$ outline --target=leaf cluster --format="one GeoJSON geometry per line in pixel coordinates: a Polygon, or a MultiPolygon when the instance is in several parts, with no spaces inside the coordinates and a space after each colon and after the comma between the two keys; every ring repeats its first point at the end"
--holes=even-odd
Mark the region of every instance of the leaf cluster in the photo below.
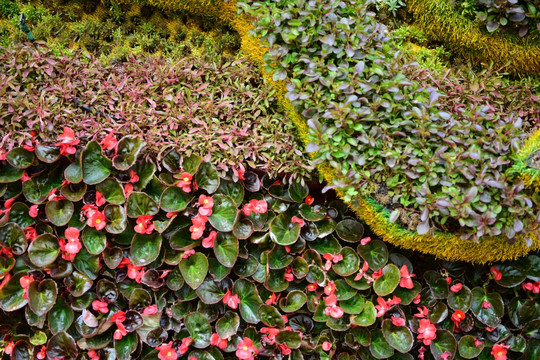
{"type": "Polygon", "coordinates": [[[540,300],[534,286],[540,286],[540,258],[533,254],[519,261],[495,264],[492,268],[436,261],[431,257],[413,257],[390,248],[377,239],[365,238],[363,226],[348,214],[343,202],[327,202],[323,195],[300,183],[287,184],[247,171],[243,180],[233,181],[231,174],[220,176],[213,165],[194,155],[187,157],[173,151],[157,162],[143,159],[144,144],[139,137],[127,136],[118,142],[116,152],[103,150],[96,141],[77,148],[73,155],[60,155],[59,147],[40,143],[35,149],[13,148],[0,163],[0,188],[6,209],[0,219],[0,312],[4,349],[10,348],[13,359],[24,359],[45,351],[47,358],[79,359],[93,357],[125,359],[158,359],[158,346],[172,342],[171,349],[186,359],[233,359],[239,343],[251,338],[261,357],[312,359],[392,358],[411,359],[426,351],[436,358],[488,358],[495,345],[507,346],[510,358],[535,359],[539,356],[540,300]],[[212,212],[200,238],[192,239],[190,227],[200,209],[200,194],[213,198],[212,212]],[[83,245],[72,260],[66,258],[58,243],[68,228],[78,228],[83,245]],[[82,206],[91,205],[105,213],[106,226],[102,229],[89,225],[82,206]],[[430,344],[417,339],[425,320],[437,329],[430,344]],[[134,231],[141,216],[152,216],[154,228],[149,234],[134,231]],[[342,316],[328,316],[326,310],[329,293],[334,295],[342,316]],[[246,215],[246,205],[253,200],[266,202],[267,209],[246,215]],[[126,333],[119,338],[113,338],[119,322],[112,317],[121,311],[125,314],[122,324],[126,333]],[[194,176],[189,193],[177,185],[187,174],[194,176]],[[210,345],[213,333],[226,340],[224,348],[210,345]],[[217,234],[211,246],[203,246],[201,239],[213,231],[217,234]],[[237,307],[226,299],[226,295],[239,297],[237,307]],[[187,352],[181,345],[183,339],[192,339],[187,352]],[[29,206],[38,205],[36,217],[29,214],[29,206]],[[96,311],[94,302],[106,306],[106,312],[96,311]],[[451,320],[459,310],[463,313],[461,320],[451,320]],[[106,202],[97,204],[99,190],[106,202]],[[25,289],[23,276],[31,277],[25,289]],[[135,188],[128,196],[128,184],[135,188]],[[278,333],[270,337],[269,327],[278,333]],[[403,325],[393,324],[399,318],[403,325]]]}
{"type": "MultiPolygon", "coordinates": [[[[511,98],[527,99],[529,92],[506,87],[492,97],[485,94],[480,102],[474,95],[478,90],[458,78],[450,88],[433,86],[437,81],[422,81],[422,71],[403,63],[389,41],[386,28],[375,20],[363,1],[324,3],[300,1],[248,2],[239,3],[243,11],[254,18],[256,26],[253,34],[260,37],[270,46],[265,58],[267,70],[272,71],[274,80],[286,80],[287,96],[307,121],[311,143],[305,150],[316,153],[316,162],[328,162],[339,174],[334,185],[344,189],[349,199],[358,194],[373,196],[382,188],[391,199],[384,204],[392,213],[391,220],[395,222],[406,209],[408,223],[422,235],[435,228],[460,233],[465,239],[504,234],[510,241],[519,233],[529,232],[540,219],[539,195],[527,193],[522,183],[506,174],[521,142],[528,136],[522,128],[537,112],[526,107],[523,113],[507,103],[515,104],[511,98]]],[[[530,100],[520,100],[535,109],[530,100]]]]}

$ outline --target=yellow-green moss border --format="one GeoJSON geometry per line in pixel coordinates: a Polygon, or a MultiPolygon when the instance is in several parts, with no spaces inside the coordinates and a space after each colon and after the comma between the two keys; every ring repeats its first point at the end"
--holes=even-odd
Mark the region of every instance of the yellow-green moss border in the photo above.
{"type": "Polygon", "coordinates": [[[517,35],[497,33],[488,34],[475,24],[459,14],[447,0],[407,0],[407,10],[413,15],[415,26],[424,32],[433,40],[441,42],[450,49],[475,65],[494,63],[496,69],[508,65],[505,70],[515,75],[521,76],[534,75],[540,75],[540,39],[532,34],[521,39],[517,35]]]}
{"type": "MultiPolygon", "coordinates": [[[[382,207],[372,200],[359,197],[349,204],[359,218],[363,221],[383,240],[403,248],[434,255],[440,258],[452,261],[464,261],[474,263],[485,263],[505,260],[516,259],[533,251],[540,250],[540,240],[534,233],[528,234],[533,240],[532,246],[527,247],[524,237],[517,240],[515,244],[510,245],[501,237],[484,238],[481,243],[466,241],[450,234],[436,234],[432,236],[422,235],[406,230],[395,224],[388,223],[388,214],[382,207]]],[[[245,56],[260,66],[263,77],[276,89],[280,104],[285,110],[289,118],[297,128],[299,136],[304,144],[308,145],[308,127],[303,117],[296,113],[292,104],[284,96],[286,90],[283,82],[274,82],[269,74],[264,71],[264,65],[263,56],[266,51],[259,40],[248,35],[253,26],[247,17],[237,15],[236,2],[232,0],[207,7],[208,14],[219,18],[229,24],[238,32],[242,39],[242,51],[245,56]]],[[[319,171],[328,183],[332,183],[336,173],[328,164],[324,163],[318,166],[319,171]]],[[[194,10],[196,14],[203,15],[200,4],[204,3],[208,4],[209,0],[192,0],[189,5],[181,9],[188,11],[194,10]]],[[[172,2],[164,0],[150,0],[152,4],[163,8],[164,4],[172,2]]],[[[343,198],[343,192],[337,190],[339,196],[343,198]]],[[[177,11],[178,7],[165,7],[177,11]]],[[[536,139],[532,145],[525,146],[534,146],[536,139]]]]}

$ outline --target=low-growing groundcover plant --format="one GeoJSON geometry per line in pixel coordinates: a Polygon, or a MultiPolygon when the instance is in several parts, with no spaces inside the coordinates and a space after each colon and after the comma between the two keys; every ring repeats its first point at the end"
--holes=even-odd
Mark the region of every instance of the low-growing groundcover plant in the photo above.
{"type": "Polygon", "coordinates": [[[0,153],[0,190],[2,203],[0,222],[0,332],[3,357],[15,359],[117,359],[204,360],[269,358],[326,359],[536,359],[540,356],[540,256],[531,255],[518,261],[481,266],[436,261],[431,257],[408,257],[365,233],[362,224],[349,215],[346,206],[297,182],[289,185],[248,170],[235,175],[232,171],[220,175],[214,166],[196,155],[184,156],[173,150],[156,162],[142,156],[145,145],[141,138],[131,135],[120,139],[111,134],[83,146],[73,130],[66,127],[54,143],[31,143],[0,153]]]}
{"type": "MultiPolygon", "coordinates": [[[[253,33],[261,38],[270,49],[265,56],[267,70],[272,71],[274,80],[286,80],[287,97],[308,123],[310,143],[305,150],[315,153],[315,163],[326,162],[337,170],[333,185],[344,190],[347,202],[357,195],[372,196],[382,190],[391,200],[389,221],[396,222],[406,211],[408,221],[419,234],[427,234],[436,230],[448,230],[467,239],[504,235],[511,243],[517,234],[526,234],[536,228],[540,220],[539,194],[525,190],[522,182],[508,173],[515,155],[527,136],[522,123],[536,120],[513,112],[502,112],[477,97],[463,98],[457,103],[440,99],[448,95],[442,90],[413,79],[403,71],[408,65],[403,63],[389,40],[385,26],[377,22],[364,1],[320,1],[247,1],[239,3],[243,12],[253,17],[256,27],[253,33]]],[[[526,100],[532,108],[537,105],[526,100]]]]}
{"type": "Polygon", "coordinates": [[[257,70],[245,60],[221,63],[209,62],[190,56],[171,63],[161,56],[131,57],[125,62],[107,65],[92,57],[86,58],[82,53],[71,56],[54,56],[50,49],[40,44],[38,49],[22,45],[0,48],[0,144],[7,149],[31,140],[33,130],[38,141],[49,142],[54,140],[62,126],[72,126],[80,138],[89,138],[96,134],[106,134],[110,129],[121,136],[134,133],[143,134],[151,155],[163,154],[172,149],[182,152],[194,151],[204,157],[210,157],[219,171],[240,170],[239,164],[267,172],[274,176],[283,172],[294,178],[302,176],[309,177],[313,169],[305,158],[295,134],[295,129],[278,107],[274,91],[262,82],[257,70]],[[109,117],[97,116],[96,111],[112,115],[109,117]]]}

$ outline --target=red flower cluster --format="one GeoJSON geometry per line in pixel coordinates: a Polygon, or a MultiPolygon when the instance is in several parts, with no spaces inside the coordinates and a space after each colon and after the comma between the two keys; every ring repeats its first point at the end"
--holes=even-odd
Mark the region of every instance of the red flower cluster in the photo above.
{"type": "Polygon", "coordinates": [[[60,147],[60,154],[64,155],[68,155],[75,154],[76,150],[75,145],[79,144],[80,140],[75,137],[75,133],[71,128],[65,127],[63,133],[57,137],[61,140],[55,144],[56,147],[60,147]]]}
{"type": "Polygon", "coordinates": [[[540,293],[540,280],[534,283],[530,282],[526,283],[522,283],[522,287],[524,290],[525,291],[530,291],[534,293],[532,294],[536,294],[540,293]]]}
{"type": "Polygon", "coordinates": [[[92,306],[93,310],[103,313],[108,313],[109,311],[108,307],[108,303],[97,300],[95,300],[92,302],[92,306]]]}
{"type": "Polygon", "coordinates": [[[339,306],[337,306],[337,297],[335,294],[336,289],[336,285],[331,282],[325,287],[324,292],[327,296],[324,299],[326,307],[324,311],[325,315],[330,316],[334,318],[341,318],[344,314],[343,309],[339,306]]]}
{"type": "Polygon", "coordinates": [[[233,295],[232,294],[230,290],[228,290],[226,294],[224,296],[222,300],[224,304],[228,305],[229,307],[233,309],[237,309],[239,304],[240,304],[240,299],[237,294],[233,295]]]}
{"type": "Polygon", "coordinates": [[[70,227],[65,230],[64,234],[66,239],[62,238],[59,239],[59,246],[62,253],[62,258],[67,261],[73,261],[75,257],[82,248],[82,245],[79,239],[80,233],[79,229],[72,227],[70,227]]]}
{"type": "Polygon", "coordinates": [[[291,220],[293,224],[294,223],[298,223],[302,228],[305,224],[305,221],[302,219],[296,216],[293,216],[291,220]]]}
{"type": "Polygon", "coordinates": [[[376,316],[379,317],[383,316],[391,307],[400,303],[401,303],[401,299],[398,297],[394,295],[392,299],[385,300],[381,297],[377,297],[377,305],[375,305],[377,312],[376,316]]]}
{"type": "Polygon", "coordinates": [[[418,340],[422,340],[424,345],[430,345],[432,340],[436,339],[436,327],[428,320],[430,319],[421,319],[419,322],[418,335],[418,337],[417,335],[418,340]]]}
{"type": "Polygon", "coordinates": [[[120,263],[117,268],[122,268],[127,266],[127,277],[134,280],[138,283],[140,283],[143,275],[144,275],[144,268],[141,266],[134,266],[128,258],[124,258],[120,263]]]}
{"type": "Polygon", "coordinates": [[[118,142],[114,136],[114,132],[112,129],[107,135],[100,143],[103,149],[109,151],[114,150],[114,153],[116,156],[117,152],[117,148],[118,142]]]}
{"type": "Polygon", "coordinates": [[[210,338],[210,345],[212,346],[216,346],[221,349],[225,349],[228,345],[228,343],[227,339],[221,339],[217,333],[213,333],[210,338]]]}
{"type": "Polygon", "coordinates": [[[189,229],[191,233],[191,238],[192,240],[196,240],[202,237],[203,234],[208,220],[205,216],[198,215],[192,218],[192,225],[189,229]]]}
{"type": "Polygon", "coordinates": [[[20,284],[23,290],[23,297],[24,299],[28,299],[28,289],[30,285],[30,283],[34,281],[35,280],[32,275],[28,276],[22,276],[19,281],[20,284]]]}
{"type": "Polygon", "coordinates": [[[400,270],[401,279],[399,285],[400,287],[409,289],[413,289],[415,287],[411,278],[415,276],[415,274],[409,274],[409,270],[407,266],[403,265],[400,270]]]}
{"type": "Polygon", "coordinates": [[[211,231],[209,235],[202,240],[202,246],[205,248],[212,248],[214,244],[214,242],[217,236],[217,232],[215,231],[211,231]]]}
{"type": "Polygon", "coordinates": [[[123,323],[126,319],[124,311],[119,310],[119,311],[115,313],[111,316],[110,320],[116,324],[117,328],[118,329],[114,332],[113,337],[115,340],[119,340],[123,338],[123,336],[127,335],[127,331],[124,326],[123,323]]]}
{"type": "Polygon", "coordinates": [[[212,210],[214,203],[214,199],[210,196],[206,196],[202,193],[199,198],[198,203],[200,206],[198,210],[199,215],[206,217],[212,215],[212,210]]]}
{"type": "Polygon", "coordinates": [[[180,175],[180,180],[177,184],[177,186],[181,188],[184,192],[189,193],[191,192],[191,185],[193,177],[190,173],[184,172],[180,175]]]}
{"type": "Polygon", "coordinates": [[[161,360],[175,360],[179,357],[178,356],[177,352],[173,349],[172,345],[172,341],[171,341],[166,344],[162,344],[162,345],[156,347],[157,350],[159,350],[158,357],[161,360]]]}
{"type": "Polygon", "coordinates": [[[507,351],[508,345],[502,344],[494,344],[492,348],[491,353],[494,357],[494,360],[506,360],[507,358],[507,351]]]}
{"type": "Polygon", "coordinates": [[[258,214],[267,212],[268,206],[267,202],[264,200],[260,200],[252,199],[246,204],[244,206],[242,211],[246,216],[250,216],[253,211],[254,214],[258,214]]]}
{"type": "Polygon", "coordinates": [[[460,310],[457,310],[452,314],[451,319],[454,323],[456,328],[460,328],[459,327],[460,322],[464,320],[466,316],[464,312],[460,310]]]}
{"type": "Polygon", "coordinates": [[[85,204],[82,209],[84,215],[87,219],[86,223],[89,227],[93,227],[97,230],[101,230],[105,228],[106,224],[106,218],[104,214],[98,210],[97,206],[89,204],[85,204]]]}
{"type": "Polygon", "coordinates": [[[154,229],[154,225],[152,221],[154,216],[150,215],[143,215],[138,217],[136,221],[135,232],[136,232],[140,234],[150,234],[152,233],[154,229]]]}
{"type": "Polygon", "coordinates": [[[335,254],[325,253],[323,256],[323,257],[326,261],[324,268],[327,271],[331,269],[332,263],[336,264],[337,263],[342,260],[343,260],[343,255],[341,254],[335,254]]]}
{"type": "Polygon", "coordinates": [[[254,355],[258,355],[259,351],[254,345],[253,341],[249,338],[248,337],[244,337],[238,344],[236,352],[236,356],[238,359],[245,360],[252,360],[254,359],[254,355]]]}

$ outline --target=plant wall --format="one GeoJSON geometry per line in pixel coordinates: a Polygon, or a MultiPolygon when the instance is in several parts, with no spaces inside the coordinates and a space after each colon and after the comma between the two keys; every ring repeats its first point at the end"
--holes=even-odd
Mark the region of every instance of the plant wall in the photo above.
{"type": "Polygon", "coordinates": [[[538,300],[540,258],[534,254],[519,261],[480,266],[444,262],[400,252],[364,232],[363,225],[351,217],[345,205],[296,182],[285,186],[281,181],[249,171],[220,175],[214,166],[196,155],[186,156],[172,150],[157,162],[144,158],[144,142],[137,135],[118,138],[111,134],[81,146],[79,135],[67,127],[54,143],[34,143],[12,149],[1,158],[2,216],[0,220],[0,315],[3,353],[15,359],[128,359],[133,358],[171,360],[175,359],[276,358],[402,359],[507,358],[538,359],[539,353],[540,304],[538,300]]]}

